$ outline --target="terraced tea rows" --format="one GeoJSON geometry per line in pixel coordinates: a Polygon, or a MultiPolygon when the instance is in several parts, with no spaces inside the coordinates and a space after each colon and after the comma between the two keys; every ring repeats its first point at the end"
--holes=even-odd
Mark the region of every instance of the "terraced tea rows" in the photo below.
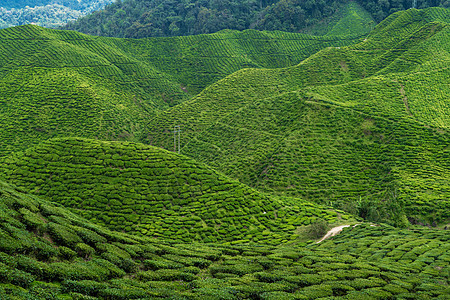
{"type": "Polygon", "coordinates": [[[449,223],[449,140],[448,125],[450,121],[448,102],[450,89],[448,79],[450,9],[410,10],[396,14],[382,23],[362,42],[353,46],[322,50],[295,67],[275,70],[242,70],[209,87],[193,99],[158,115],[149,123],[146,142],[170,149],[171,141],[165,131],[175,124],[182,126],[184,146],[182,152],[252,186],[265,191],[287,194],[334,205],[367,217],[368,213],[360,207],[377,207],[370,218],[375,221],[390,220],[397,225],[406,225],[406,216],[412,222],[430,223],[449,223]],[[399,34],[392,34],[397,27],[399,34]]]}
{"type": "Polygon", "coordinates": [[[105,225],[112,229],[148,236],[170,238],[177,241],[232,242],[257,242],[262,241],[272,244],[280,244],[296,238],[295,229],[299,226],[306,225],[318,218],[322,218],[333,224],[342,218],[349,219],[349,215],[328,210],[324,207],[298,200],[295,206],[286,205],[245,186],[183,156],[142,144],[97,141],[72,138],[51,140],[5,160],[0,166],[0,170],[9,181],[29,191],[61,204],[84,216],[94,223],[105,225]]]}
{"type": "Polygon", "coordinates": [[[167,80],[167,76],[105,44],[97,41],[93,38],[78,33],[48,30],[33,26],[23,26],[0,31],[0,144],[0,157],[12,151],[25,148],[49,137],[75,135],[108,139],[136,139],[144,119],[154,114],[157,110],[167,108],[171,101],[178,102],[187,98],[178,85],[167,80]]]}
{"type": "Polygon", "coordinates": [[[208,85],[236,71],[247,67],[268,68],[292,66],[325,47],[349,45],[358,41],[360,36],[332,37],[314,37],[302,34],[291,34],[279,32],[227,31],[211,35],[154,39],[131,40],[93,37],[74,32],[51,30],[29,25],[0,30],[0,157],[17,150],[22,150],[47,138],[69,136],[78,136],[108,140],[139,140],[146,120],[163,110],[189,99],[208,85]]]}
{"type": "Polygon", "coordinates": [[[313,299],[321,297],[332,297],[338,299],[432,298],[445,300],[449,295],[449,239],[445,232],[426,229],[405,230],[401,231],[386,226],[374,227],[363,225],[347,229],[341,234],[320,244],[283,246],[279,247],[260,245],[227,245],[176,244],[158,240],[135,237],[109,231],[37,197],[28,195],[0,181],[0,204],[1,208],[0,239],[0,297],[8,299],[65,299],[69,298],[86,299],[159,299],[163,298],[210,299],[313,299]]]}
{"type": "Polygon", "coordinates": [[[147,62],[162,71],[173,76],[189,94],[194,95],[199,93],[206,87],[231,74],[243,68],[281,68],[296,65],[313,54],[327,47],[340,47],[357,43],[365,34],[360,33],[322,37],[295,33],[248,30],[242,31],[224,30],[214,34],[166,38],[151,38],[142,40],[130,39],[100,39],[147,62]]]}

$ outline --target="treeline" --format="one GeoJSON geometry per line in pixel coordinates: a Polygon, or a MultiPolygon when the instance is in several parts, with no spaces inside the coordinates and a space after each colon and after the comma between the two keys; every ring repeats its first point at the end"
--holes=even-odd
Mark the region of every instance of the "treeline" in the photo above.
{"type": "Polygon", "coordinates": [[[382,21],[385,18],[389,15],[395,12],[411,8],[415,8],[422,9],[429,7],[443,7],[450,8],[450,1],[446,0],[387,0],[358,0],[359,4],[364,7],[367,11],[371,13],[373,18],[378,22],[382,21]]]}
{"type": "MultiPolygon", "coordinates": [[[[261,30],[279,30],[297,32],[328,17],[332,16],[347,0],[205,0],[126,0],[122,2],[119,0],[100,11],[79,19],[75,22],[70,22],[63,28],[96,35],[134,38],[187,35],[218,32],[223,29],[231,29],[242,30],[250,28],[261,30]]],[[[369,1],[357,0],[378,22],[393,12],[410,8],[414,5],[412,0],[375,0],[369,1]]],[[[450,0],[417,0],[416,8],[423,8],[431,6],[450,7],[450,0]]]]}
{"type": "Polygon", "coordinates": [[[19,9],[27,7],[25,6],[34,7],[52,5],[59,5],[76,10],[84,10],[89,8],[93,8],[95,10],[99,9],[100,7],[113,1],[107,0],[1,0],[0,7],[7,9],[13,9],[11,8],[19,9]]]}
{"type": "Polygon", "coordinates": [[[82,16],[82,12],[59,5],[47,5],[45,6],[41,6],[34,8],[28,8],[7,10],[3,8],[0,8],[0,28],[4,28],[13,26],[33,23],[42,26],[51,28],[61,26],[71,20],[74,20],[82,16]]]}
{"type": "Polygon", "coordinates": [[[248,28],[274,30],[297,31],[302,28],[334,13],[338,6],[344,0],[323,0],[319,1],[311,0],[306,1],[301,0],[204,0],[130,0],[122,2],[118,1],[108,6],[103,11],[98,11],[75,22],[67,24],[66,28],[96,35],[136,38],[155,36],[168,36],[187,35],[217,32],[224,29],[230,29],[243,30],[248,28]]]}
{"type": "Polygon", "coordinates": [[[12,1],[6,0],[6,3],[0,2],[0,28],[4,28],[14,26],[34,23],[38,25],[51,28],[65,25],[69,21],[73,21],[94,11],[101,9],[107,4],[111,3],[113,0],[86,0],[82,1],[74,0],[55,0],[51,1],[47,0],[34,0],[12,1]]]}

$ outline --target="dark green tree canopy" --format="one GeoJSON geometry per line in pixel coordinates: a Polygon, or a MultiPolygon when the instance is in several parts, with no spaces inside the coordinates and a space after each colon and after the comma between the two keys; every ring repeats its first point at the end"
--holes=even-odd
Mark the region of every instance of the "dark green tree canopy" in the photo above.
{"type": "MultiPolygon", "coordinates": [[[[69,22],[64,28],[95,35],[134,38],[140,38],[154,36],[173,36],[211,33],[226,29],[244,30],[250,28],[261,30],[279,30],[297,32],[333,16],[349,0],[207,0],[126,0],[122,2],[119,0],[100,11],[95,12],[74,22],[69,22]]],[[[374,18],[378,23],[390,14],[397,11],[413,7],[413,0],[373,0],[367,1],[357,0],[374,18]]],[[[417,0],[417,9],[432,6],[450,7],[450,1],[444,0],[417,0]]]]}

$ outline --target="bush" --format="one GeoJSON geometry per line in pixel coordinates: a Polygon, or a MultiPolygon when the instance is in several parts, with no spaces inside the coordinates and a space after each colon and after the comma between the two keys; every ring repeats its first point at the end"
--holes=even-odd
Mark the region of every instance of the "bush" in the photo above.
{"type": "Polygon", "coordinates": [[[63,246],[62,246],[58,248],[59,250],[60,257],[63,259],[70,260],[77,256],[77,253],[71,249],[67,247],[63,246]]]}
{"type": "Polygon", "coordinates": [[[313,239],[318,239],[324,236],[327,232],[328,228],[328,224],[325,220],[321,219],[317,219],[317,220],[311,223],[308,228],[307,231],[308,236],[313,239]]]}
{"type": "Polygon", "coordinates": [[[77,281],[71,280],[67,280],[63,282],[63,291],[67,293],[73,292],[78,293],[95,296],[96,295],[97,295],[99,291],[107,287],[107,285],[105,284],[90,280],[83,280],[77,281]]]}
{"type": "Polygon", "coordinates": [[[83,243],[79,243],[75,245],[75,250],[78,252],[79,256],[86,258],[84,259],[88,259],[95,253],[95,249],[88,245],[83,243]]]}

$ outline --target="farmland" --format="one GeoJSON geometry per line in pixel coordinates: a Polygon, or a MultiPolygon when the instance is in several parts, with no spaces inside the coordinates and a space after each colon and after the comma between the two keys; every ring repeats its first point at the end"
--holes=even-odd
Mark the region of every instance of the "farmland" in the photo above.
{"type": "Polygon", "coordinates": [[[21,299],[78,299],[82,298],[139,299],[181,298],[192,299],[245,299],[257,297],[261,299],[314,299],[320,297],[332,297],[356,299],[407,298],[430,298],[445,299],[448,295],[449,249],[450,245],[446,232],[427,229],[401,230],[386,226],[372,227],[365,225],[347,228],[341,235],[320,244],[293,244],[288,246],[252,245],[191,244],[143,238],[110,231],[70,213],[64,208],[30,195],[0,181],[0,201],[2,221],[0,231],[0,296],[21,299]]]}
{"type": "Polygon", "coordinates": [[[320,37],[279,32],[227,31],[211,35],[157,39],[131,40],[92,37],[75,32],[51,30],[29,25],[0,30],[0,156],[19,150],[49,138],[69,136],[78,136],[101,139],[137,141],[141,140],[146,120],[167,109],[188,100],[207,86],[245,67],[274,68],[295,65],[312,54],[328,46],[343,46],[360,41],[360,36],[320,37]]]}
{"type": "MultiPolygon", "coordinates": [[[[224,30],[211,34],[138,39],[100,37],[27,25],[0,30],[0,299],[412,299],[448,299],[450,295],[450,243],[448,231],[450,219],[450,72],[450,10],[443,8],[411,9],[393,13],[372,29],[369,12],[353,1],[335,17],[304,29],[322,36],[276,31],[224,30]],[[345,227],[339,235],[318,242],[329,229],[345,227]]],[[[387,0],[384,9],[394,4],[387,0]]]]}
{"type": "MultiPolygon", "coordinates": [[[[446,195],[449,185],[449,142],[448,126],[450,122],[448,110],[449,89],[448,76],[448,28],[449,11],[444,9],[430,9],[422,11],[412,10],[395,14],[380,24],[363,42],[345,47],[326,48],[293,67],[269,70],[247,69],[236,73],[207,88],[194,98],[159,115],[149,122],[146,141],[152,144],[170,149],[171,141],[162,131],[177,123],[183,128],[183,153],[220,170],[226,174],[251,186],[267,192],[285,194],[356,211],[352,205],[361,200],[369,206],[387,207],[384,203],[396,202],[413,221],[431,224],[449,222],[449,203],[446,195]],[[390,34],[396,27],[399,31],[398,35],[390,34]]],[[[383,216],[375,215],[372,220],[391,218],[398,220],[402,214],[390,211],[383,216]]]]}

